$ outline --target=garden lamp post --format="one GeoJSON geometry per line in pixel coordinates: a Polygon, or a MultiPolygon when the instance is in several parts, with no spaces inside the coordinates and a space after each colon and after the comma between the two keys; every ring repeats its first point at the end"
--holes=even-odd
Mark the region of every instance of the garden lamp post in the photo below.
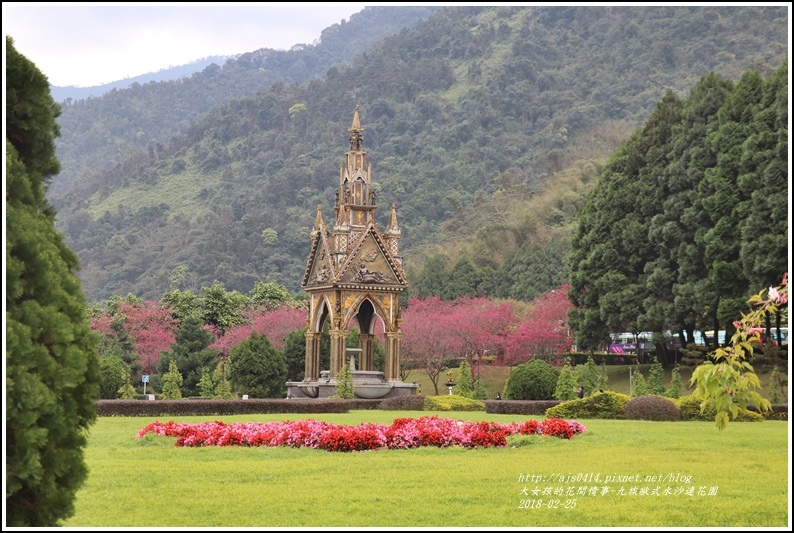
{"type": "Polygon", "coordinates": [[[448,376],[448,380],[446,384],[444,384],[448,387],[449,393],[451,396],[452,394],[452,390],[453,388],[456,384],[453,379],[453,373],[450,369],[447,374],[448,376]]]}

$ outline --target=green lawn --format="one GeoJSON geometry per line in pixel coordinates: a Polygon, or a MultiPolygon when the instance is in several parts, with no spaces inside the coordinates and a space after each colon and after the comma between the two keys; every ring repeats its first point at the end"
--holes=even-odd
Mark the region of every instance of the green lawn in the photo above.
{"type": "MultiPolygon", "coordinates": [[[[252,447],[174,448],[174,439],[150,436],[136,442],[135,433],[155,419],[144,417],[102,417],[92,428],[85,457],[91,473],[77,496],[75,515],[63,524],[68,527],[479,527],[785,527],[789,522],[789,425],[785,422],[732,423],[720,433],[712,422],[654,422],[581,419],[588,431],[569,440],[537,436],[516,438],[515,447],[478,449],[434,448],[338,453],[307,449],[252,447]],[[556,480],[532,482],[531,476],[557,476],[556,480]],[[573,475],[571,483],[559,480],[573,475]]],[[[429,412],[357,411],[346,414],[183,417],[174,420],[190,422],[219,419],[228,422],[315,419],[347,424],[367,422],[390,423],[394,418],[434,414],[429,412]]],[[[527,419],[521,416],[450,412],[436,414],[450,418],[507,422],[527,419]]]]}

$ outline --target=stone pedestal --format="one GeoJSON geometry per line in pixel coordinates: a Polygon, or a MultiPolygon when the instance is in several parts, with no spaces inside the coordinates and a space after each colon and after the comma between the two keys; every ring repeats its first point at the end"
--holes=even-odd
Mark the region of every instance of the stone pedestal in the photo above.
{"type": "MultiPolygon", "coordinates": [[[[354,370],[352,372],[354,393],[356,398],[365,399],[377,399],[412,395],[417,393],[418,385],[399,381],[385,381],[383,372],[374,371],[354,370]]],[[[287,382],[287,398],[296,399],[330,398],[336,394],[337,380],[330,377],[330,371],[321,371],[319,380],[307,380],[296,382],[287,382]]]]}

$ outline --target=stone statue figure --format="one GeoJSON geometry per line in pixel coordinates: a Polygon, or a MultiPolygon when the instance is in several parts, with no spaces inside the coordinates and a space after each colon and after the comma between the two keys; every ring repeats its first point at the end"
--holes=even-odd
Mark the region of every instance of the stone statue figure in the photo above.
{"type": "Polygon", "coordinates": [[[354,282],[372,283],[386,283],[389,281],[381,271],[371,271],[367,269],[365,263],[359,263],[359,268],[353,279],[354,282]]]}

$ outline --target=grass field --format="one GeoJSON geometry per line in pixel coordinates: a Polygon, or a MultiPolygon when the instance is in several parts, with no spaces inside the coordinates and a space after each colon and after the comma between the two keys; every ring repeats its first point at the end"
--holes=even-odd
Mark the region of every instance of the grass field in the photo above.
{"type": "MultiPolygon", "coordinates": [[[[589,430],[569,441],[550,437],[510,437],[514,448],[428,448],[339,453],[308,449],[251,447],[175,448],[174,439],[150,435],[136,442],[135,434],[155,419],[146,417],[102,417],[92,428],[86,453],[90,477],[77,495],[76,514],[62,525],[75,528],[116,527],[344,527],[433,528],[626,527],[790,527],[789,426],[787,422],[732,423],[720,433],[711,422],[653,422],[606,420],[580,420],[589,430]],[[544,476],[550,479],[534,482],[532,476],[544,476]]],[[[434,412],[355,411],[347,414],[184,417],[175,421],[194,422],[219,419],[229,423],[313,418],[341,424],[390,423],[396,417],[420,417],[434,412]]],[[[460,420],[521,421],[528,417],[457,412],[436,414],[460,420]]]]}

